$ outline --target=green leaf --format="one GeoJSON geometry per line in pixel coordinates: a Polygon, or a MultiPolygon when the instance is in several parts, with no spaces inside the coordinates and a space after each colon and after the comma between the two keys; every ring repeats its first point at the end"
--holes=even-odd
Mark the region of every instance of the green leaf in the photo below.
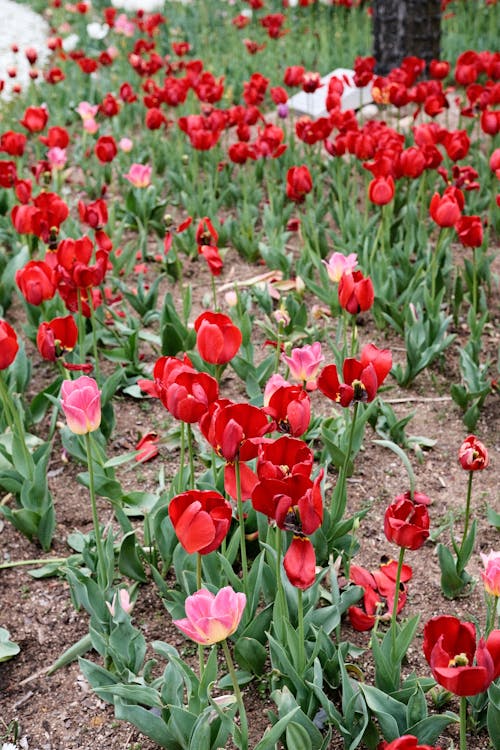
{"type": "Polygon", "coordinates": [[[464,589],[468,582],[464,576],[457,573],[456,562],[450,550],[442,544],[439,544],[437,548],[438,556],[441,572],[441,588],[444,595],[447,599],[452,599],[458,596],[464,589]]]}
{"type": "Polygon", "coordinates": [[[47,672],[47,675],[51,675],[59,669],[74,661],[79,657],[88,652],[92,647],[91,635],[88,633],[79,640],[63,652],[53,664],[52,664],[47,672]]]}
{"type": "Polygon", "coordinates": [[[390,742],[398,738],[406,729],[406,706],[392,698],[383,691],[371,686],[360,683],[359,687],[363,694],[369,709],[376,717],[380,725],[381,730],[385,739],[390,742]]]}
{"type": "Polygon", "coordinates": [[[457,722],[458,718],[456,714],[449,712],[445,712],[441,714],[434,714],[425,718],[408,728],[407,733],[417,737],[419,744],[433,745],[444,730],[450,723],[457,722]]]}
{"type": "Polygon", "coordinates": [[[10,640],[10,634],[8,630],[4,628],[0,627],[0,662],[6,661],[16,655],[20,652],[20,647],[15,643],[10,640]]]}
{"type": "Polygon", "coordinates": [[[118,559],[118,565],[120,572],[136,581],[147,582],[147,577],[138,552],[138,546],[134,530],[124,536],[121,543],[118,559]]]}
{"type": "Polygon", "coordinates": [[[292,722],[286,727],[286,746],[291,749],[294,748],[299,748],[302,750],[312,750],[313,746],[307,730],[298,723],[292,722]]]}
{"type": "Polygon", "coordinates": [[[150,710],[145,709],[141,706],[129,704],[117,697],[115,701],[115,714],[116,718],[133,724],[141,732],[155,742],[161,747],[167,750],[183,750],[187,745],[179,743],[170,729],[163,720],[150,710]]]}
{"type": "Polygon", "coordinates": [[[299,711],[299,706],[293,709],[276,723],[272,728],[267,730],[262,738],[255,747],[254,750],[275,750],[275,745],[285,731],[293,716],[299,711]]]}
{"type": "Polygon", "coordinates": [[[146,705],[146,706],[162,708],[162,703],[158,691],[152,688],[143,685],[135,684],[117,684],[105,685],[94,688],[95,692],[106,700],[108,695],[117,696],[125,700],[146,705]]]}
{"type": "Polygon", "coordinates": [[[491,506],[487,506],[487,516],[488,522],[492,525],[498,530],[500,530],[500,513],[496,512],[491,506]]]}
{"type": "Polygon", "coordinates": [[[417,684],[415,691],[410,697],[407,706],[406,714],[407,718],[407,725],[410,726],[416,724],[427,717],[427,704],[424,692],[418,683],[417,684]]]}
{"type": "Polygon", "coordinates": [[[263,645],[253,638],[245,637],[240,637],[235,644],[234,655],[239,665],[244,669],[256,675],[263,675],[267,656],[267,651],[263,645]]]}
{"type": "Polygon", "coordinates": [[[488,690],[488,698],[489,700],[487,712],[487,726],[490,740],[495,750],[500,750],[500,685],[493,682],[488,690]]]}

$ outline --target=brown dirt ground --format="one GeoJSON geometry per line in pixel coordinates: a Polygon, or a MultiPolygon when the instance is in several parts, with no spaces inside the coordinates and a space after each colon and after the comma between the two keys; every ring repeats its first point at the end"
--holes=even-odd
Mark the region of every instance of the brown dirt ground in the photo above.
{"type": "MultiPolygon", "coordinates": [[[[11,739],[2,725],[16,720],[30,750],[73,750],[93,748],[111,750],[153,750],[157,745],[138,733],[132,726],[114,720],[112,708],[93,695],[75,663],[49,677],[43,672],[57,657],[87,631],[87,613],[73,611],[67,585],[62,579],[34,580],[24,566],[0,571],[1,625],[9,630],[12,639],[22,647],[18,656],[0,665],[0,738],[11,739]]],[[[421,374],[412,387],[403,392],[395,385],[384,394],[399,416],[415,413],[406,432],[437,440],[433,449],[425,453],[422,463],[413,460],[419,488],[433,499],[430,508],[432,526],[436,528],[449,510],[454,510],[460,530],[466,491],[466,476],[456,461],[457,451],[466,434],[459,411],[446,394],[457,371],[456,342],[447,354],[443,365],[421,374]]],[[[349,481],[349,511],[371,502],[373,506],[358,531],[362,549],[354,561],[369,568],[377,566],[383,555],[395,556],[398,552],[386,541],[383,531],[383,515],[388,501],[408,487],[404,471],[395,455],[372,442],[377,437],[368,426],[363,447],[356,461],[354,477],[349,481]]],[[[429,671],[421,653],[421,625],[433,615],[447,613],[484,622],[484,604],[481,584],[477,585],[469,597],[449,603],[441,594],[435,543],[429,540],[421,550],[408,553],[406,560],[414,569],[403,617],[421,614],[419,635],[408,651],[408,668],[428,677],[429,671]]],[[[485,504],[500,510],[497,475],[500,449],[500,402],[492,395],[487,401],[476,432],[487,445],[491,459],[490,467],[474,478],[473,511],[479,525],[476,549],[468,569],[478,579],[481,566],[479,553],[499,548],[499,533],[485,521],[485,504]]],[[[76,482],[77,466],[63,461],[60,450],[54,450],[49,468],[50,486],[56,503],[57,525],[52,554],[68,555],[67,534],[75,529],[87,531],[92,527],[86,490],[76,482]]],[[[163,435],[171,420],[158,402],[146,407],[129,398],[117,410],[117,426],[109,448],[110,457],[132,448],[139,433],[155,429],[163,435]]],[[[133,622],[142,629],[148,641],[158,637],[183,650],[187,643],[172,623],[152,584],[140,588],[133,622]]],[[[6,523],[0,524],[1,562],[44,557],[43,553],[6,523]]],[[[164,445],[158,458],[127,473],[130,489],[156,490],[159,469],[164,463],[167,477],[176,459],[164,445]]],[[[267,724],[266,710],[273,705],[250,686],[244,691],[253,748],[267,724]]],[[[361,337],[393,349],[396,359],[404,356],[401,343],[393,334],[377,332],[368,316],[361,337]]],[[[220,284],[226,283],[229,277],[246,278],[255,274],[257,269],[246,266],[229,252],[220,284]]],[[[210,281],[202,263],[190,279],[197,309],[210,281]]],[[[52,375],[45,364],[34,357],[32,390],[35,394],[52,375]]],[[[490,345],[493,352],[499,347],[497,292],[491,302],[493,324],[490,345]]],[[[342,638],[367,647],[370,634],[357,634],[344,622],[342,638]]],[[[458,739],[455,727],[440,739],[443,750],[452,748],[458,739]]],[[[472,739],[474,750],[485,750],[490,745],[484,733],[472,739]]],[[[113,514],[104,500],[100,505],[101,520],[106,522],[113,514]]],[[[370,680],[371,667],[367,655],[358,662],[370,680]]],[[[342,743],[337,737],[329,750],[340,750],[342,743]]],[[[320,408],[319,399],[314,396],[313,404],[320,408]]],[[[227,387],[234,391],[234,378],[227,387]]],[[[236,392],[223,393],[236,398],[236,392]]]]}

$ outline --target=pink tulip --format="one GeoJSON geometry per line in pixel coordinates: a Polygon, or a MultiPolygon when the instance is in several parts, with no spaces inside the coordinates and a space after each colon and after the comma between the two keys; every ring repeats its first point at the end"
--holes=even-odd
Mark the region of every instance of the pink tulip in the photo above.
{"type": "Polygon", "coordinates": [[[121,150],[125,153],[127,153],[131,151],[133,147],[133,142],[130,138],[124,137],[122,137],[119,142],[118,145],[121,150]]]}
{"type": "Polygon", "coordinates": [[[52,169],[57,170],[63,169],[67,161],[66,149],[58,147],[53,147],[48,150],[47,154],[47,158],[52,169]]]}
{"type": "Polygon", "coordinates": [[[61,405],[66,417],[69,429],[75,434],[85,434],[97,430],[101,421],[101,395],[95,380],[87,376],[82,376],[73,381],[65,380],[62,385],[61,392],[61,405]]]}
{"type": "Polygon", "coordinates": [[[191,639],[202,645],[210,645],[224,640],[235,632],[240,622],[246,603],[246,596],[242,593],[237,593],[228,585],[223,588],[215,595],[205,589],[201,589],[186,599],[185,604],[186,618],[173,621],[176,626],[191,639]]]}
{"type": "Polygon", "coordinates": [[[352,273],[357,265],[357,254],[353,253],[346,256],[338,252],[334,252],[328,261],[323,261],[326,267],[330,281],[334,283],[338,283],[344,273],[352,273]]]}
{"type": "Polygon", "coordinates": [[[151,182],[152,167],[148,165],[144,165],[137,163],[133,163],[130,167],[129,172],[123,176],[130,181],[134,187],[140,188],[144,188],[149,186],[151,182]]]}
{"type": "Polygon", "coordinates": [[[481,557],[486,571],[480,573],[484,586],[486,592],[491,595],[496,597],[500,597],[500,552],[491,551],[488,556],[481,553],[481,557]]]}
{"type": "Polygon", "coordinates": [[[320,366],[324,359],[321,349],[321,343],[315,342],[311,345],[305,345],[300,348],[294,348],[291,352],[291,356],[282,355],[282,359],[288,366],[290,371],[290,375],[296,380],[305,384],[307,390],[316,390],[316,379],[320,366]]]}
{"type": "Polygon", "coordinates": [[[117,601],[118,600],[121,608],[126,614],[130,614],[135,604],[130,600],[130,595],[128,590],[122,587],[117,593],[115,592],[111,603],[106,602],[106,606],[107,606],[112,617],[115,617],[117,601]]]}

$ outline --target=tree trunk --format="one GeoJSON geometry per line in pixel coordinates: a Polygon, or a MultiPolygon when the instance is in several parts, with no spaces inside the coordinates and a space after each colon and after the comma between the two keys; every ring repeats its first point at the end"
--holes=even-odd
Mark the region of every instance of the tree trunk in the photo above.
{"type": "Polygon", "coordinates": [[[404,58],[408,56],[416,56],[425,60],[427,64],[434,58],[439,58],[440,52],[441,24],[441,0],[374,0],[373,9],[374,56],[377,62],[376,71],[378,75],[386,75],[393,68],[399,66],[404,58]]]}

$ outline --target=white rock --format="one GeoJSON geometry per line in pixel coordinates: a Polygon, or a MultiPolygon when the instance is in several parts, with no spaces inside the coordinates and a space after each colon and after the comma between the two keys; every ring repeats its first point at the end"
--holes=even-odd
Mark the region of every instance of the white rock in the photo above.
{"type": "Polygon", "coordinates": [[[370,85],[359,89],[353,83],[354,70],[339,68],[320,78],[323,85],[313,93],[309,94],[304,92],[300,92],[291,97],[288,101],[288,105],[291,111],[297,114],[305,114],[314,119],[328,115],[326,108],[326,98],[329,80],[333,77],[338,78],[344,82],[344,90],[341,99],[341,108],[343,112],[350,109],[357,109],[372,102],[370,85]]]}

